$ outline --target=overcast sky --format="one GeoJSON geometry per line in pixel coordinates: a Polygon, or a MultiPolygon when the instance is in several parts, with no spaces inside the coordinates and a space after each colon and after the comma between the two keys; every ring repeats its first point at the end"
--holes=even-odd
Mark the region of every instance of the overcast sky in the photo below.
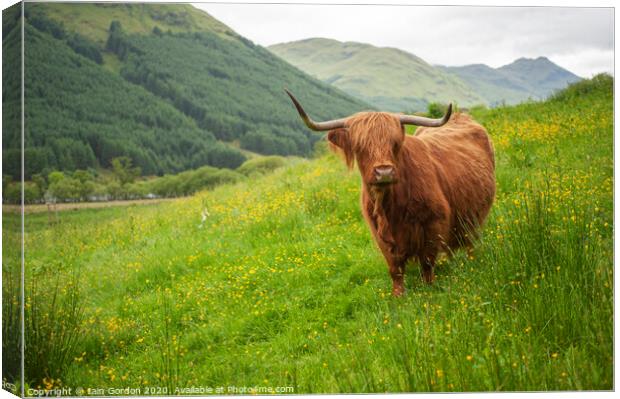
{"type": "Polygon", "coordinates": [[[612,8],[508,7],[416,6],[358,5],[349,6],[335,5],[252,4],[202,4],[194,4],[250,40],[264,46],[314,37],[332,38],[341,41],[356,41],[384,47],[395,47],[417,55],[430,63],[453,66],[481,63],[494,67],[505,65],[520,57],[534,58],[542,55],[583,78],[601,72],[613,72],[614,17],[612,8]]]}

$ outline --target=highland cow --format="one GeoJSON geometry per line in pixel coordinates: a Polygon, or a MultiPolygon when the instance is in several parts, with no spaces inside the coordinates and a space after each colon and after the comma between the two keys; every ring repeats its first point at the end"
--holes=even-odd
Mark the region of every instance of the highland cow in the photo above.
{"type": "Polygon", "coordinates": [[[361,112],[346,118],[324,122],[313,122],[291,93],[287,91],[305,124],[314,131],[328,131],[327,138],[333,150],[340,152],[350,169],[356,161],[362,178],[361,209],[375,241],[386,259],[393,284],[393,296],[404,294],[404,274],[407,261],[415,259],[419,261],[424,282],[431,284],[434,280],[434,266],[439,253],[444,252],[450,254],[459,247],[471,248],[477,230],[488,214],[495,197],[494,153],[490,139],[485,129],[466,114],[458,113],[451,115],[451,104],[443,118],[437,119],[381,112],[361,112]],[[421,126],[413,137],[406,135],[404,128],[407,124],[421,126]]]}

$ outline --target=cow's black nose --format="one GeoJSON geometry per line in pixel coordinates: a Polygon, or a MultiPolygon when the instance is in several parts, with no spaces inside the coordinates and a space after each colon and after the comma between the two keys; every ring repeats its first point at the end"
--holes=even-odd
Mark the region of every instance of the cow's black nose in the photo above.
{"type": "Polygon", "coordinates": [[[378,166],[374,168],[374,172],[377,182],[389,182],[393,180],[394,176],[394,169],[392,166],[382,165],[383,166],[378,166]]]}

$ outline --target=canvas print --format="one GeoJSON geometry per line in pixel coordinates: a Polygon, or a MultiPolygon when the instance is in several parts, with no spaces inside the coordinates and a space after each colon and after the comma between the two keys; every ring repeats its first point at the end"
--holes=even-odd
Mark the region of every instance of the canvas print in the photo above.
{"type": "Polygon", "coordinates": [[[25,2],[2,11],[2,387],[16,396],[136,396],[613,390],[613,162],[614,8],[300,4],[25,2]]]}

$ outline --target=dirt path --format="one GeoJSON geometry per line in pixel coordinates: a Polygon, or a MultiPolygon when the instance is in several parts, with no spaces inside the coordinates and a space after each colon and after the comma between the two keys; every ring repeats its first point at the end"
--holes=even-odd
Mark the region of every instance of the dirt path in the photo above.
{"type": "MultiPolygon", "coordinates": [[[[125,200],[113,201],[92,202],[70,203],[59,203],[51,206],[51,210],[56,211],[65,211],[96,208],[100,208],[135,205],[151,205],[160,203],[173,201],[178,198],[162,198],[160,199],[125,200]]],[[[25,205],[25,213],[39,213],[48,211],[48,205],[44,204],[25,205]]],[[[20,213],[20,205],[8,205],[2,204],[2,212],[9,212],[20,213]]]]}

